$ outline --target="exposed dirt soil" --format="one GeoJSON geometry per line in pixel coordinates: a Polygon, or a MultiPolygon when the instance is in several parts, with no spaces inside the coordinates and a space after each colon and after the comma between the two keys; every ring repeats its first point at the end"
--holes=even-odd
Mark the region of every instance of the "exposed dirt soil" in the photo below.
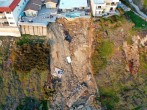
{"type": "Polygon", "coordinates": [[[96,106],[92,104],[94,104],[97,87],[91,71],[90,59],[91,51],[91,40],[88,35],[90,35],[89,31],[87,31],[88,27],[90,24],[89,20],[85,19],[77,19],[73,21],[68,21],[64,19],[61,19],[57,22],[60,24],[52,24],[49,26],[49,30],[47,38],[50,39],[51,49],[51,71],[54,72],[55,67],[61,68],[64,70],[64,74],[62,76],[61,80],[61,85],[62,86],[58,87],[57,93],[53,101],[54,104],[52,105],[53,109],[68,109],[74,107],[76,107],[77,110],[79,106],[83,106],[83,109],[90,106],[98,109],[99,105],[96,106]],[[63,39],[65,39],[64,31],[68,31],[72,39],[71,43],[69,43],[63,39]],[[81,84],[84,83],[87,85],[85,89],[78,89],[80,84],[81,84]],[[71,57],[72,63],[71,64],[67,63],[66,57],[67,57],[69,56],[71,57]],[[74,92],[77,88],[79,92],[74,92]],[[68,107],[71,105],[73,107],[68,107]],[[72,102],[71,100],[72,97],[72,102]]]}

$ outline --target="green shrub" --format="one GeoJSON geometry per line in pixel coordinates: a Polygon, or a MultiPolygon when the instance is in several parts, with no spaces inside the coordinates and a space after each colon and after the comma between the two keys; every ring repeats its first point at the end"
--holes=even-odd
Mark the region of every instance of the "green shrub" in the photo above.
{"type": "Polygon", "coordinates": [[[140,72],[146,72],[147,68],[147,53],[141,53],[140,56],[140,69],[139,67],[140,72]]]}
{"type": "Polygon", "coordinates": [[[135,25],[135,28],[147,29],[147,21],[144,20],[137,15],[132,11],[128,11],[130,12],[126,12],[125,15],[128,16],[135,25]]]}
{"type": "Polygon", "coordinates": [[[14,68],[15,68],[15,70],[21,71],[25,71],[25,72],[29,71],[34,68],[37,68],[39,70],[44,70],[48,68],[49,54],[50,48],[49,44],[45,43],[44,45],[44,40],[40,39],[30,39],[25,37],[19,40],[21,41],[18,41],[18,45],[17,48],[13,49],[12,48],[11,55],[11,56],[14,68]]]}
{"type": "Polygon", "coordinates": [[[119,101],[119,97],[117,96],[115,91],[111,88],[100,88],[100,96],[101,96],[100,100],[102,104],[102,106],[106,106],[108,110],[114,110],[116,105],[119,101]]]}
{"type": "Polygon", "coordinates": [[[27,98],[22,99],[19,105],[16,109],[17,110],[48,110],[47,103],[47,101],[40,101],[30,97],[25,97],[27,98]]]}
{"type": "Polygon", "coordinates": [[[93,68],[94,73],[98,73],[99,71],[100,70],[106,67],[107,63],[107,59],[110,57],[113,52],[113,47],[114,47],[113,43],[108,40],[102,40],[104,41],[98,40],[96,41],[98,42],[95,48],[95,50],[93,54],[92,53],[91,61],[93,68]]]}
{"type": "Polygon", "coordinates": [[[101,57],[103,58],[107,58],[112,54],[114,45],[113,44],[113,43],[107,40],[103,41],[102,42],[100,45],[100,48],[98,50],[100,54],[101,57]]]}
{"type": "Polygon", "coordinates": [[[0,89],[3,85],[3,80],[1,76],[0,77],[0,89]]]}

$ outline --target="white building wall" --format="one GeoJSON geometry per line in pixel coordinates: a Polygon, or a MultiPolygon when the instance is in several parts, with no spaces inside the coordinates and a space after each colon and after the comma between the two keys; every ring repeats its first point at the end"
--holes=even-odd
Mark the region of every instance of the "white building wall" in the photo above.
{"type": "Polygon", "coordinates": [[[12,12],[8,13],[9,12],[5,12],[5,15],[9,24],[9,26],[17,26],[17,22],[16,22],[12,12]]]}
{"type": "Polygon", "coordinates": [[[106,0],[106,2],[102,4],[96,4],[95,5],[94,0],[91,0],[91,5],[93,16],[101,16],[105,13],[106,14],[107,13],[111,13],[110,9],[113,8],[113,11],[115,11],[117,6],[117,4],[119,0],[111,0],[113,1],[109,0],[106,0]],[[116,5],[111,5],[112,2],[116,3],[116,5]],[[97,8],[100,6],[102,8],[97,8]]]}
{"type": "Polygon", "coordinates": [[[29,0],[21,0],[17,7],[14,9],[12,13],[13,13],[14,18],[16,22],[16,24],[17,24],[20,14],[22,13],[25,7],[29,0]]]}
{"type": "Polygon", "coordinates": [[[31,10],[27,10],[26,12],[25,10],[25,15],[29,17],[37,16],[38,15],[38,11],[31,10]]]}
{"type": "Polygon", "coordinates": [[[91,7],[93,16],[95,16],[95,12],[96,8],[95,10],[96,7],[93,0],[91,0],[91,7]]]}
{"type": "Polygon", "coordinates": [[[56,8],[56,3],[51,2],[47,2],[49,3],[46,3],[46,8],[56,8]]]}
{"type": "Polygon", "coordinates": [[[17,24],[19,17],[21,13],[21,11],[22,13],[24,9],[29,0],[21,0],[14,10],[12,10],[14,11],[10,13],[4,12],[5,15],[9,24],[9,26],[17,26],[17,24]]]}

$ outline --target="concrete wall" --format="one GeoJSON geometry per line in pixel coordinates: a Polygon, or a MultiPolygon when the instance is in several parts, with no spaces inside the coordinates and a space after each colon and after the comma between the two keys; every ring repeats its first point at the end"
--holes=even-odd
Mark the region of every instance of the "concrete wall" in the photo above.
{"type": "Polygon", "coordinates": [[[46,4],[46,8],[56,8],[56,3],[51,2],[47,2],[46,4]]]}
{"type": "Polygon", "coordinates": [[[42,36],[46,36],[47,34],[47,27],[41,26],[34,26],[26,25],[22,25],[20,26],[21,32],[21,34],[26,34],[33,35],[42,36]]]}
{"type": "Polygon", "coordinates": [[[9,36],[20,37],[21,35],[20,31],[18,27],[1,27],[0,30],[0,36],[9,36]]]}
{"type": "Polygon", "coordinates": [[[91,0],[91,4],[92,12],[93,16],[99,16],[103,14],[103,12],[108,13],[109,13],[111,8],[113,8],[113,11],[117,9],[116,8],[119,0],[113,0],[113,1],[116,5],[111,5],[112,2],[108,1],[110,0],[105,0],[105,3],[100,4],[96,4],[95,5],[94,0],[91,0]],[[101,8],[96,8],[99,6],[101,6],[101,8]],[[109,5],[106,4],[109,3],[109,5]]]}
{"type": "Polygon", "coordinates": [[[26,16],[32,16],[30,17],[37,16],[38,15],[38,11],[30,10],[26,10],[28,11],[24,11],[26,16]]]}
{"type": "Polygon", "coordinates": [[[17,26],[17,22],[21,13],[24,9],[26,5],[29,0],[20,0],[19,4],[18,4],[14,10],[10,13],[5,13],[7,12],[4,13],[6,17],[9,24],[9,26],[13,26],[13,27],[17,26]]]}

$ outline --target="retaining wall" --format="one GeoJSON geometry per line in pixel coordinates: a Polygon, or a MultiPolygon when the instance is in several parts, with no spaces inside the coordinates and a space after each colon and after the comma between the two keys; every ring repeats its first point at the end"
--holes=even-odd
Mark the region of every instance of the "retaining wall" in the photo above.
{"type": "Polygon", "coordinates": [[[9,36],[20,37],[21,35],[20,31],[18,27],[0,27],[0,36],[9,36]]]}
{"type": "Polygon", "coordinates": [[[46,36],[47,34],[47,26],[36,26],[26,25],[22,25],[20,26],[21,34],[24,34],[35,35],[40,36],[46,36]]]}

